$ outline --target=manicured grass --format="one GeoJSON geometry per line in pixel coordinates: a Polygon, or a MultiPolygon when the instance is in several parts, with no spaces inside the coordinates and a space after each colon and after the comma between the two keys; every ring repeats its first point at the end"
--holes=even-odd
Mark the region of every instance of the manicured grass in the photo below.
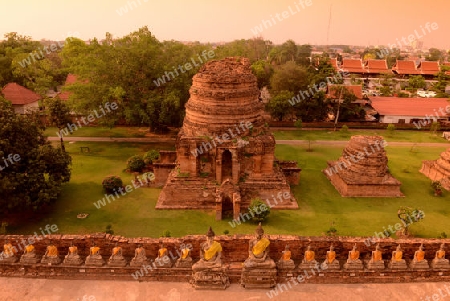
{"type": "Polygon", "coordinates": [[[347,133],[343,133],[338,130],[334,132],[331,128],[331,130],[300,130],[272,131],[277,140],[349,140],[352,135],[381,135],[388,141],[410,142],[419,143],[448,143],[442,136],[442,132],[439,132],[435,135],[428,131],[416,131],[410,130],[406,131],[402,130],[395,130],[392,135],[386,130],[371,129],[363,130],[357,130],[349,129],[347,133]]]}
{"type": "MultiPolygon", "coordinates": [[[[286,160],[297,160],[302,169],[300,185],[292,188],[299,204],[300,210],[273,210],[264,226],[267,234],[321,235],[328,230],[333,221],[339,235],[360,236],[371,236],[389,226],[399,222],[396,213],[400,206],[406,205],[422,209],[425,213],[425,220],[412,226],[411,230],[417,237],[436,237],[443,231],[450,233],[450,221],[448,205],[450,192],[444,192],[444,197],[434,197],[428,179],[418,172],[423,159],[436,159],[445,148],[441,147],[415,147],[412,153],[410,147],[387,147],[390,169],[394,176],[402,182],[402,188],[405,198],[342,198],[321,172],[326,165],[327,160],[337,159],[342,151],[342,147],[329,147],[313,146],[313,152],[306,152],[306,146],[277,145],[276,154],[278,158],[286,160]]],[[[167,229],[176,237],[191,234],[204,234],[211,225],[217,234],[222,234],[226,229],[231,234],[254,233],[255,223],[247,222],[233,228],[229,224],[230,219],[216,222],[214,212],[194,210],[155,210],[155,205],[160,189],[150,188],[142,188],[136,189],[99,209],[92,204],[105,196],[100,184],[104,177],[111,174],[120,175],[126,184],[130,184],[133,175],[124,172],[126,159],[135,154],[141,154],[150,149],[174,149],[171,145],[94,142],[66,143],[67,149],[73,157],[73,174],[71,182],[64,185],[61,196],[49,212],[36,222],[23,224],[19,227],[8,229],[14,233],[30,234],[47,224],[57,224],[61,234],[83,234],[97,232],[104,232],[107,225],[111,224],[115,234],[131,237],[147,236],[158,237],[167,229]],[[90,147],[91,153],[79,153],[80,144],[90,147]],[[76,215],[83,212],[91,214],[85,219],[77,219],[76,215]]]]}
{"type": "MultiPolygon", "coordinates": [[[[112,128],[95,126],[84,126],[76,129],[69,137],[73,136],[76,137],[110,137],[114,138],[133,137],[145,137],[149,132],[148,127],[116,127],[112,128]]],[[[47,127],[44,135],[51,137],[56,137],[58,130],[56,127],[47,127]]]]}

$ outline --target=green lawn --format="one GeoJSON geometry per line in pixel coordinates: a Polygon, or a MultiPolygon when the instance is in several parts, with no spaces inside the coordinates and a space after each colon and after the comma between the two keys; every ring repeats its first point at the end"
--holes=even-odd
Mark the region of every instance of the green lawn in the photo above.
{"type": "MultiPolygon", "coordinates": [[[[75,130],[71,136],[80,137],[110,137],[114,138],[133,137],[145,137],[149,132],[148,127],[116,127],[112,128],[96,126],[85,126],[75,130]]],[[[56,137],[58,131],[56,127],[48,127],[44,133],[47,136],[52,137],[56,137]]]]}
{"type": "Polygon", "coordinates": [[[400,130],[395,130],[392,136],[387,130],[371,129],[359,129],[357,130],[349,129],[347,133],[343,133],[338,130],[334,132],[331,128],[331,130],[288,130],[282,131],[280,130],[272,132],[277,140],[349,140],[352,135],[380,135],[385,137],[386,141],[412,142],[417,143],[444,143],[448,142],[442,136],[442,132],[438,132],[436,135],[428,131],[400,130]]]}
{"type": "MultiPolygon", "coordinates": [[[[277,145],[276,154],[280,159],[297,160],[301,169],[301,184],[293,189],[301,210],[291,210],[273,211],[264,226],[268,234],[322,235],[333,223],[339,235],[370,236],[388,226],[397,223],[396,211],[401,205],[418,206],[426,213],[424,221],[411,227],[412,232],[419,237],[436,237],[443,231],[450,232],[450,221],[448,205],[450,192],[446,192],[442,198],[434,197],[430,187],[430,181],[418,172],[423,159],[436,159],[445,148],[441,147],[416,147],[412,153],[409,147],[387,147],[390,169],[395,177],[403,183],[402,188],[405,198],[342,198],[321,172],[326,165],[326,160],[337,159],[343,151],[341,147],[328,147],[313,146],[313,152],[306,152],[306,146],[277,145]]],[[[182,236],[188,234],[204,234],[211,225],[217,234],[222,234],[224,230],[229,230],[230,234],[253,233],[256,225],[249,222],[233,228],[227,223],[231,220],[216,221],[214,212],[169,210],[163,211],[154,209],[160,189],[148,188],[139,188],[97,210],[93,203],[105,196],[100,185],[104,177],[111,174],[120,175],[126,184],[130,184],[132,176],[124,172],[126,159],[135,154],[141,154],[150,149],[174,149],[170,145],[135,143],[78,142],[65,144],[73,159],[73,176],[71,182],[64,185],[61,196],[48,213],[38,222],[25,224],[19,227],[10,227],[9,231],[13,233],[30,234],[49,223],[58,225],[61,234],[82,234],[105,231],[106,225],[111,224],[115,234],[131,237],[145,236],[159,237],[164,230],[169,230],[173,236],[182,236]],[[90,146],[91,153],[79,153],[79,145],[90,146]],[[76,215],[83,212],[91,214],[87,219],[77,219],[76,215]]]]}

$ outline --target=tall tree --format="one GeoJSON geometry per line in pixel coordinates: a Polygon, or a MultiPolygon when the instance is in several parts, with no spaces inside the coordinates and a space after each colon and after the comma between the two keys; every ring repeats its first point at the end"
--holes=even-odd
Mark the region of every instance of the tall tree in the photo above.
{"type": "Polygon", "coordinates": [[[270,64],[263,60],[259,60],[252,64],[251,66],[253,74],[257,77],[257,80],[259,89],[263,88],[265,86],[269,86],[270,84],[270,80],[274,72],[273,68],[270,64]]]}
{"type": "Polygon", "coordinates": [[[307,90],[307,87],[309,83],[308,78],[308,72],[306,68],[298,65],[294,61],[290,61],[285,64],[276,68],[271,80],[271,86],[273,91],[278,92],[283,90],[290,91],[296,94],[303,90],[307,90]]]}
{"type": "Polygon", "coordinates": [[[72,99],[74,107],[78,112],[83,113],[94,110],[108,102],[117,102],[119,109],[103,117],[98,122],[111,126],[121,119],[125,119],[128,124],[148,126],[152,131],[163,131],[169,126],[181,126],[184,115],[184,106],[189,97],[189,90],[192,77],[207,60],[215,58],[215,54],[209,45],[196,44],[188,46],[176,41],[159,42],[151,33],[146,26],[137,31],[118,39],[113,38],[111,34],[107,34],[106,39],[101,43],[95,40],[89,45],[80,40],[74,39],[62,50],[63,64],[70,72],[79,76],[79,81],[66,89],[74,92],[72,99]]]}
{"type": "Polygon", "coordinates": [[[45,139],[43,125],[39,123],[38,118],[16,115],[11,103],[0,97],[0,157],[7,158],[0,163],[0,196],[1,212],[5,213],[27,209],[36,210],[56,200],[61,190],[61,184],[70,180],[71,172],[69,167],[71,163],[71,157],[59,148],[55,148],[45,139]]]}
{"type": "Polygon", "coordinates": [[[60,142],[61,148],[65,153],[65,148],[63,138],[64,134],[60,131],[63,129],[72,121],[70,117],[70,108],[63,102],[57,97],[52,99],[48,99],[45,101],[45,105],[48,111],[49,121],[50,123],[58,128],[60,135],[60,142]]]}
{"type": "Polygon", "coordinates": [[[283,121],[283,117],[288,114],[289,114],[292,109],[291,104],[290,106],[289,101],[294,95],[295,94],[289,91],[284,90],[279,92],[271,98],[266,106],[266,108],[273,118],[280,120],[278,121],[283,121]]]}
{"type": "Polygon", "coordinates": [[[429,50],[429,54],[424,58],[428,61],[440,61],[441,63],[444,61],[445,57],[445,51],[442,51],[436,48],[430,48],[429,50]]]}

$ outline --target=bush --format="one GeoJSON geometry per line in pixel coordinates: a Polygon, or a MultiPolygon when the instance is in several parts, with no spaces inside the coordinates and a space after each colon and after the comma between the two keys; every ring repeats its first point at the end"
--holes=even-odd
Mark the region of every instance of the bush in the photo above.
{"type": "Polygon", "coordinates": [[[297,119],[299,120],[295,121],[294,126],[299,129],[302,129],[302,121],[301,119],[297,119]]]}
{"type": "Polygon", "coordinates": [[[440,130],[440,123],[435,121],[434,120],[430,127],[430,132],[431,132],[435,135],[438,133],[436,132],[440,130]]]}
{"type": "Polygon", "coordinates": [[[248,209],[249,214],[252,216],[252,220],[257,222],[261,222],[265,220],[268,216],[270,213],[270,207],[259,198],[254,198],[256,199],[253,199],[248,209]]]}
{"type": "Polygon", "coordinates": [[[118,176],[115,176],[111,175],[113,176],[108,176],[103,179],[102,184],[104,190],[108,193],[112,193],[122,187],[123,187],[123,183],[122,179],[118,176]]]}
{"type": "Polygon", "coordinates": [[[171,237],[171,232],[168,230],[164,230],[161,236],[162,237],[171,237]]]}
{"type": "Polygon", "coordinates": [[[113,235],[114,234],[114,230],[112,230],[112,227],[109,223],[106,227],[105,233],[113,235]]]}
{"type": "Polygon", "coordinates": [[[225,230],[222,232],[226,235],[230,234],[229,233],[229,230],[225,230]]]}
{"type": "Polygon", "coordinates": [[[393,135],[395,131],[395,128],[396,130],[394,123],[393,125],[392,123],[387,126],[387,130],[391,136],[392,135],[393,135]]]}
{"type": "Polygon", "coordinates": [[[348,126],[344,124],[339,131],[343,134],[348,134],[349,130],[349,127],[348,126]]]}
{"type": "Polygon", "coordinates": [[[147,152],[143,155],[143,160],[145,164],[152,164],[155,160],[159,159],[159,152],[153,149],[147,152]]]}
{"type": "Polygon", "coordinates": [[[132,172],[142,172],[145,166],[144,160],[140,157],[140,156],[136,155],[131,157],[127,160],[127,169],[128,169],[132,172]]]}

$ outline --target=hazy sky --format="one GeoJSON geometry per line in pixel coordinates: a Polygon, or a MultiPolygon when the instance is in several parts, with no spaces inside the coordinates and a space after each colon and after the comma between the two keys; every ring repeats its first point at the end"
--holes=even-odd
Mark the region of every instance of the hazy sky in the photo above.
{"type": "Polygon", "coordinates": [[[327,44],[380,45],[404,43],[401,39],[412,35],[424,41],[424,47],[450,48],[450,0],[444,0],[295,0],[56,0],[0,0],[0,40],[6,32],[17,32],[23,35],[28,35],[37,40],[44,39],[60,40],[69,35],[75,35],[85,40],[95,37],[102,39],[108,31],[118,38],[146,25],[159,40],[171,40],[213,42],[252,38],[256,34],[277,44],[292,39],[299,44],[327,44]],[[260,26],[260,32],[255,31],[256,26],[260,26]],[[431,23],[436,23],[432,29],[431,23]]]}

